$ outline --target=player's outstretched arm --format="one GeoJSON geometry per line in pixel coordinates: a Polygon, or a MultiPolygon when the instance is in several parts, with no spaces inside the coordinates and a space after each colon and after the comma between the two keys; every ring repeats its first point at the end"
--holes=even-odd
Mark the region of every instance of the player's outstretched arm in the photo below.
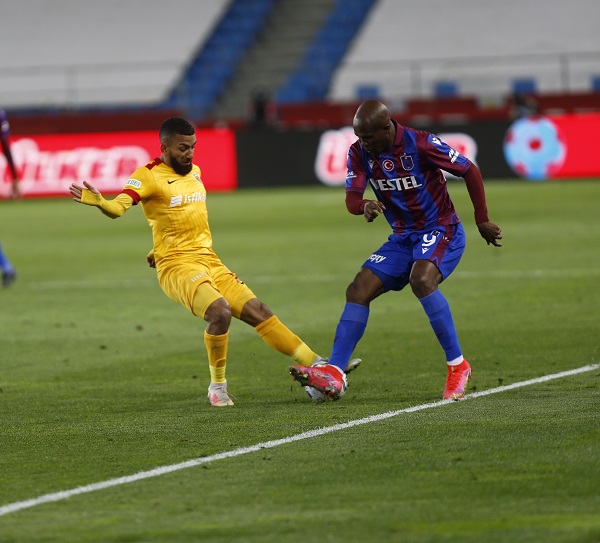
{"type": "Polygon", "coordinates": [[[69,189],[74,201],[88,205],[98,207],[102,213],[111,218],[117,218],[123,215],[133,203],[131,196],[122,193],[113,200],[106,200],[98,190],[92,185],[85,180],[82,186],[72,183],[69,189]]]}
{"type": "Polygon", "coordinates": [[[86,181],[83,182],[83,187],[74,183],[70,185],[69,189],[74,201],[81,203],[83,203],[82,198],[84,189],[88,190],[92,193],[97,195],[101,193],[92,185],[86,181]]]}

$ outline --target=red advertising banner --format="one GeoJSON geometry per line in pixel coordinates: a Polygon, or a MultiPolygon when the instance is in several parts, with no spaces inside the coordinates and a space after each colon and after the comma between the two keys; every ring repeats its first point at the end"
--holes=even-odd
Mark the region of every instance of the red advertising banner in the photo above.
{"type": "Polygon", "coordinates": [[[600,157],[596,151],[600,143],[600,113],[582,113],[528,117],[516,120],[510,127],[504,139],[504,152],[507,163],[518,176],[535,181],[549,179],[600,177],[600,157]]]}
{"type": "MultiPolygon", "coordinates": [[[[344,186],[346,181],[348,148],[357,140],[352,127],[346,127],[336,130],[328,130],[321,135],[315,159],[315,174],[322,183],[331,186],[344,186]]],[[[458,132],[443,132],[436,134],[448,145],[477,164],[476,158],[478,150],[476,140],[466,133],[458,132]]],[[[452,177],[450,173],[444,172],[447,177],[452,177]]]]}
{"type": "Polygon", "coordinates": [[[600,177],[600,158],[596,150],[600,147],[600,114],[594,114],[552,115],[551,119],[559,128],[567,145],[565,158],[561,168],[556,174],[556,178],[581,177],[600,177]]]}
{"type": "MultiPolygon", "coordinates": [[[[19,192],[22,197],[68,196],[70,184],[74,182],[81,184],[85,179],[105,194],[118,194],[133,171],[161,154],[157,131],[91,133],[24,136],[11,138],[11,151],[20,177],[19,192]]],[[[231,191],[237,188],[237,169],[235,135],[230,129],[197,130],[198,143],[196,147],[194,161],[202,170],[202,179],[208,191],[231,191]]],[[[0,198],[8,198],[11,193],[12,178],[4,155],[0,153],[0,198]]]]}

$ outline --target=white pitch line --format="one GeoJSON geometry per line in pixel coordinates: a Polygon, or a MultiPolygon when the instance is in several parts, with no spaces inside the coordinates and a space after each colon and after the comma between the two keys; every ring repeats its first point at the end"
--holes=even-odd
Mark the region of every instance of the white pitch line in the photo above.
{"type": "MultiPolygon", "coordinates": [[[[78,487],[68,490],[51,493],[27,500],[11,503],[0,507],[0,516],[2,516],[40,505],[64,500],[77,495],[89,493],[108,488],[156,477],[181,470],[220,460],[231,458],[319,436],[357,426],[388,419],[402,414],[420,411],[453,403],[453,400],[442,400],[434,402],[415,406],[399,410],[387,412],[375,415],[305,432],[284,438],[265,442],[179,463],[160,467],[150,470],[101,482],[78,487]]],[[[545,382],[595,370],[600,368],[600,364],[592,364],[575,369],[515,383],[465,395],[463,400],[472,399],[545,382]]]]}

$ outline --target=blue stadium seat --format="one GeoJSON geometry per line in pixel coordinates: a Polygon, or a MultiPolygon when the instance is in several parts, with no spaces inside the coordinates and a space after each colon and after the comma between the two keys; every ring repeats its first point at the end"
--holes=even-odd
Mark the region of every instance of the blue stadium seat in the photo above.
{"type": "Polygon", "coordinates": [[[278,103],[283,104],[302,102],[307,101],[307,97],[308,93],[303,86],[292,86],[286,85],[286,86],[278,90],[275,97],[278,103]]]}
{"type": "Polygon", "coordinates": [[[520,78],[514,80],[512,85],[513,89],[513,93],[518,94],[531,94],[536,92],[537,86],[535,80],[531,78],[520,78]]]}
{"type": "Polygon", "coordinates": [[[356,87],[356,96],[360,101],[371,99],[379,99],[381,96],[380,90],[378,86],[373,84],[363,84],[356,87]]]}
{"type": "Polygon", "coordinates": [[[452,81],[439,81],[434,83],[434,96],[438,98],[445,98],[454,97],[458,95],[458,86],[456,82],[452,81]]]}

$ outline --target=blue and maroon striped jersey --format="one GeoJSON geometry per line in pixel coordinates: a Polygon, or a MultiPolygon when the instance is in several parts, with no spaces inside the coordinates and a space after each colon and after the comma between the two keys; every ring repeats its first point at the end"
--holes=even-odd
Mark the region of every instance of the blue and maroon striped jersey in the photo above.
{"type": "Polygon", "coordinates": [[[459,219],[447,189],[446,181],[441,169],[461,178],[471,165],[470,161],[431,133],[403,126],[392,120],[397,130],[392,151],[376,156],[366,151],[358,141],[351,145],[347,158],[348,169],[346,181],[346,191],[363,194],[369,183],[378,199],[385,207],[384,215],[395,233],[399,234],[432,227],[460,223],[459,219]]]}

